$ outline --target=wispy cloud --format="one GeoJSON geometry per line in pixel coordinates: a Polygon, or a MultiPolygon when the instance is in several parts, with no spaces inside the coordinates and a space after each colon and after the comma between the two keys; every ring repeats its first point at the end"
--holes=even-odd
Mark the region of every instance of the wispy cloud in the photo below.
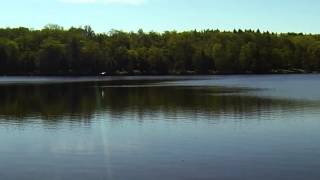
{"type": "Polygon", "coordinates": [[[66,3],[73,3],[90,4],[98,4],[96,3],[103,4],[121,4],[134,5],[138,5],[142,4],[146,2],[146,0],[59,0],[66,3]]]}

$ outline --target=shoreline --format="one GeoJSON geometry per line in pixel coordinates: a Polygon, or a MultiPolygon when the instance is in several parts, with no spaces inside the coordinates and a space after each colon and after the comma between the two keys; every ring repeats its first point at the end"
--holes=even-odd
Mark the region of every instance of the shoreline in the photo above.
{"type": "Polygon", "coordinates": [[[123,78],[140,78],[138,77],[150,79],[156,78],[155,79],[163,78],[178,77],[176,78],[182,77],[180,78],[187,77],[192,78],[210,76],[261,76],[265,76],[280,75],[278,76],[285,75],[283,76],[290,75],[319,75],[320,73],[267,73],[263,74],[197,74],[193,75],[183,74],[176,75],[172,74],[166,75],[111,75],[107,76],[95,75],[0,75],[0,79],[5,78],[99,78],[104,79],[113,78],[121,80],[123,78]]]}
{"type": "Polygon", "coordinates": [[[285,71],[278,71],[267,73],[208,73],[204,74],[190,73],[179,73],[159,74],[155,74],[127,73],[119,73],[100,75],[102,74],[8,74],[0,75],[0,77],[134,77],[145,76],[156,77],[177,76],[203,76],[224,75],[289,75],[310,74],[320,74],[320,71],[307,72],[307,71],[300,72],[288,70],[283,70],[285,71]]]}

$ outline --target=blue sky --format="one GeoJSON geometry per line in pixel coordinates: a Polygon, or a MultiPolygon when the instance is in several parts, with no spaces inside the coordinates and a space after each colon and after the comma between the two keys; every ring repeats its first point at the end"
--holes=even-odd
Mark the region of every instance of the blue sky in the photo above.
{"type": "Polygon", "coordinates": [[[275,32],[293,32],[320,33],[320,0],[2,0],[0,8],[0,27],[12,27],[23,26],[37,29],[42,27],[49,23],[58,24],[65,27],[85,25],[91,25],[97,32],[106,32],[112,29],[116,29],[128,31],[135,31],[141,28],[146,31],[155,30],[153,31],[176,30],[181,31],[195,29],[220,29],[225,30],[240,29],[256,29],[267,30],[275,32]]]}

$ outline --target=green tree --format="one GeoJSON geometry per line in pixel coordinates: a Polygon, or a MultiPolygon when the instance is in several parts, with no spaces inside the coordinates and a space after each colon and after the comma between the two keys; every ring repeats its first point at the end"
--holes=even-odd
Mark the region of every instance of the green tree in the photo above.
{"type": "Polygon", "coordinates": [[[6,39],[1,39],[0,37],[0,73],[5,74],[10,74],[15,73],[17,69],[16,67],[18,62],[18,58],[19,50],[17,43],[13,41],[6,39]]]}
{"type": "Polygon", "coordinates": [[[49,38],[50,39],[45,39],[40,46],[40,50],[38,52],[38,66],[41,73],[46,74],[60,74],[67,71],[68,67],[67,68],[66,58],[65,45],[59,41],[49,38]]]}
{"type": "Polygon", "coordinates": [[[198,50],[194,53],[193,58],[193,66],[195,71],[199,74],[208,74],[210,70],[213,70],[214,64],[213,60],[210,56],[206,54],[204,50],[198,50]]]}
{"type": "Polygon", "coordinates": [[[306,63],[306,68],[310,71],[316,71],[320,69],[320,42],[316,42],[309,46],[307,50],[308,60],[304,63],[306,63]]]}
{"type": "Polygon", "coordinates": [[[256,59],[257,49],[255,43],[249,42],[248,43],[243,45],[241,48],[239,57],[239,61],[242,73],[243,72],[252,72],[253,70],[252,63],[257,61],[256,59]]]}
{"type": "Polygon", "coordinates": [[[166,53],[162,49],[155,47],[150,47],[148,53],[148,59],[151,69],[152,74],[168,74],[169,66],[168,57],[167,59],[166,53]]]}

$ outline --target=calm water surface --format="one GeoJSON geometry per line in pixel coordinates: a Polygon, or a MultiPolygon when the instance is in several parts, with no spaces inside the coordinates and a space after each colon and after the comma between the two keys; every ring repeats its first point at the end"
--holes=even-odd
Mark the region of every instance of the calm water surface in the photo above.
{"type": "Polygon", "coordinates": [[[264,76],[216,76],[172,77],[64,78],[56,78],[4,77],[0,79],[0,180],[68,180],[72,179],[83,180],[208,180],[320,180],[320,75],[266,75],[264,76]]]}

